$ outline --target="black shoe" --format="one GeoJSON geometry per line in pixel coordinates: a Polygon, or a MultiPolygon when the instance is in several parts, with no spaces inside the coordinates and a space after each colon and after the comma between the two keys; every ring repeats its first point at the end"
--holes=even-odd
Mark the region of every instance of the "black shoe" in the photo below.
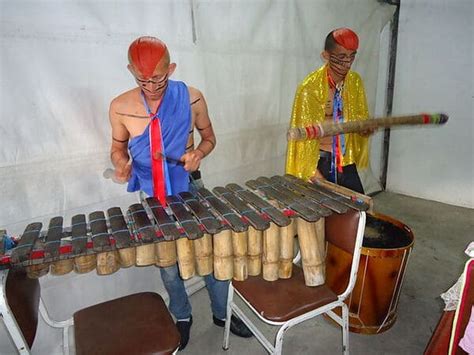
{"type": "Polygon", "coordinates": [[[180,343],[178,350],[179,351],[183,350],[187,345],[189,340],[190,334],[190,329],[192,325],[193,321],[192,316],[191,316],[189,321],[178,321],[176,322],[176,326],[180,335],[181,338],[180,343]]]}
{"type": "MultiPolygon", "coordinates": [[[[232,314],[231,319],[230,331],[234,334],[240,337],[247,338],[251,337],[254,335],[253,334],[245,324],[240,319],[233,315],[232,314]]],[[[214,324],[220,327],[224,327],[225,325],[225,321],[219,319],[214,316],[213,315],[213,320],[214,324]]]]}

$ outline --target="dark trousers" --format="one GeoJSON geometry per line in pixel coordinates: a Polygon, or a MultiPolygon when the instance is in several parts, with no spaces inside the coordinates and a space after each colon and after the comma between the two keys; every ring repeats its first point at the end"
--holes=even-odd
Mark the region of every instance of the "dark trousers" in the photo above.
{"type": "MultiPolygon", "coordinates": [[[[337,184],[345,187],[357,192],[364,194],[364,192],[362,184],[358,174],[357,169],[355,164],[351,164],[343,167],[343,173],[337,173],[337,184]]],[[[320,158],[318,164],[318,169],[326,180],[333,182],[334,179],[333,174],[330,173],[331,165],[331,153],[324,151],[320,151],[320,158]]]]}

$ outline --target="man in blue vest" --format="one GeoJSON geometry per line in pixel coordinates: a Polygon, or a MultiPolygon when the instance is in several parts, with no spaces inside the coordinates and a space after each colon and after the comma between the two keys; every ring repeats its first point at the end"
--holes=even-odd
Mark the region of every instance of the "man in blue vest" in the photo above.
{"type": "MultiPolygon", "coordinates": [[[[156,196],[163,205],[167,196],[190,190],[190,175],[194,175],[193,183],[199,180],[198,170],[201,160],[215,148],[216,140],[204,97],[200,91],[179,81],[169,80],[177,65],[171,62],[167,46],[160,40],[153,37],[140,37],[130,44],[128,53],[129,63],[128,68],[135,79],[138,86],[120,95],[113,100],[110,106],[109,116],[112,129],[111,159],[115,169],[115,179],[123,182],[128,181],[128,192],[140,191],[149,196],[156,196]],[[200,141],[196,146],[194,142],[194,129],[199,133],[200,141]],[[163,157],[172,157],[175,159],[163,159],[163,157]]],[[[182,280],[179,275],[177,265],[160,268],[161,277],[170,298],[169,310],[176,317],[176,324],[181,336],[180,350],[184,349],[188,342],[192,320],[191,306],[182,280]]],[[[229,282],[216,280],[212,274],[204,277],[210,297],[214,323],[221,327],[225,325],[227,296],[229,282]]],[[[252,334],[239,318],[232,316],[231,331],[238,336],[251,338],[252,334]]]]}

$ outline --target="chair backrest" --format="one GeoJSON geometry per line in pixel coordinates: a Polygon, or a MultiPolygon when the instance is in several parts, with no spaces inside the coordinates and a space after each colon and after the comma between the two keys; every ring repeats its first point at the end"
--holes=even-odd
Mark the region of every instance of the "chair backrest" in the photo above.
{"type": "Polygon", "coordinates": [[[326,267],[327,275],[326,283],[329,288],[341,297],[345,298],[349,295],[355,285],[365,227],[366,216],[364,212],[360,212],[352,210],[344,214],[333,214],[327,217],[325,221],[325,239],[329,243],[327,251],[326,262],[326,267]]]}
{"type": "Polygon", "coordinates": [[[38,279],[32,279],[28,278],[24,269],[10,269],[6,280],[5,291],[8,305],[11,310],[22,333],[29,347],[31,348],[36,334],[38,322],[38,316],[40,296],[40,285],[38,279]]]}
{"type": "Polygon", "coordinates": [[[344,214],[337,214],[335,213],[327,217],[325,221],[325,237],[327,241],[345,251],[353,255],[356,240],[359,221],[359,212],[352,210],[344,214]]]}

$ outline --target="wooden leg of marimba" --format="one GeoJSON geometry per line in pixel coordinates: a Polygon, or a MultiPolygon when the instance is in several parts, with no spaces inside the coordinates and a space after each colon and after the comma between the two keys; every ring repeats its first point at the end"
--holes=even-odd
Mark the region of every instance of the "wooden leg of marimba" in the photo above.
{"type": "Polygon", "coordinates": [[[229,280],[233,278],[233,257],[232,238],[232,234],[231,230],[225,230],[213,235],[214,253],[214,277],[218,280],[224,281],[225,280],[229,280]]]}
{"type": "Polygon", "coordinates": [[[321,256],[318,245],[318,240],[315,227],[312,223],[308,222],[301,218],[298,218],[297,223],[297,229],[301,255],[302,257],[302,264],[306,286],[318,286],[324,284],[325,280],[324,265],[324,260],[321,256]]]}
{"type": "Polygon", "coordinates": [[[248,235],[247,231],[243,232],[232,232],[233,259],[234,269],[234,273],[233,278],[237,281],[243,281],[247,279],[248,275],[247,250],[247,243],[248,235]]]}
{"type": "Polygon", "coordinates": [[[262,251],[263,247],[262,243],[263,235],[263,231],[256,230],[252,227],[249,227],[248,232],[248,276],[257,276],[261,273],[262,265],[262,251]]]}
{"type": "Polygon", "coordinates": [[[195,271],[194,248],[193,241],[185,237],[181,237],[176,241],[177,257],[180,274],[183,280],[187,280],[195,275],[195,271]]]}
{"type": "Polygon", "coordinates": [[[292,218],[290,225],[280,228],[280,247],[279,270],[279,278],[283,279],[287,279],[291,277],[292,273],[293,260],[294,256],[294,239],[296,232],[295,223],[292,218]]]}
{"type": "Polygon", "coordinates": [[[269,281],[274,281],[278,279],[279,271],[279,264],[280,248],[279,244],[280,240],[280,227],[273,223],[270,223],[270,228],[264,231],[263,236],[263,249],[262,262],[263,276],[264,280],[269,281]]]}
{"type": "Polygon", "coordinates": [[[173,239],[173,241],[162,241],[155,244],[156,262],[156,266],[161,267],[169,267],[177,263],[177,258],[176,243],[173,239]]]}
{"type": "Polygon", "coordinates": [[[194,248],[196,264],[196,268],[198,275],[203,276],[213,273],[212,236],[209,234],[204,234],[204,236],[193,241],[194,243],[194,248]]]}

